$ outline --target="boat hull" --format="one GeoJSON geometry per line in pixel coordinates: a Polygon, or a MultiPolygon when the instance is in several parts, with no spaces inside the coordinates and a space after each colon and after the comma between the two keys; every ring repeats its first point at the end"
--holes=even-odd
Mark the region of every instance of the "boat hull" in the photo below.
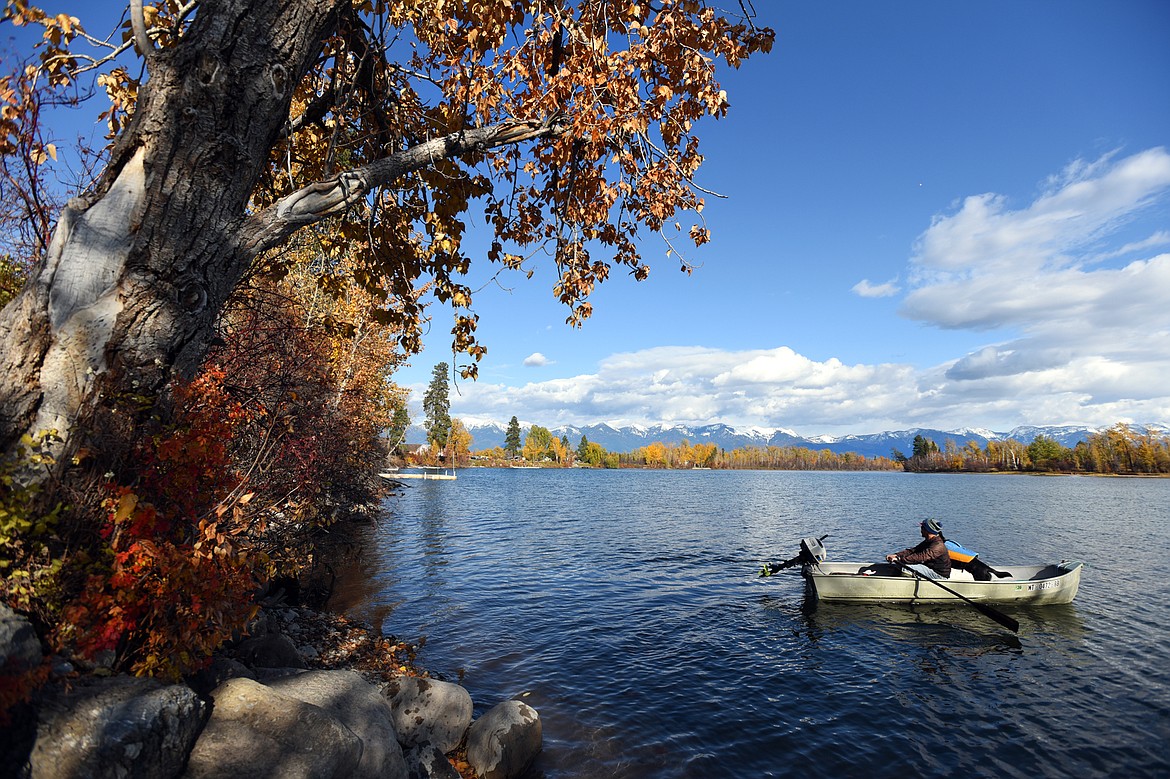
{"type": "Polygon", "coordinates": [[[997,566],[998,570],[1009,572],[1012,577],[982,581],[954,578],[940,581],[943,587],[904,571],[893,565],[844,562],[805,565],[802,572],[818,600],[829,602],[918,602],[961,601],[960,595],[972,601],[989,604],[1047,605],[1069,603],[1076,597],[1083,563],[1077,561],[1037,566],[997,566]]]}

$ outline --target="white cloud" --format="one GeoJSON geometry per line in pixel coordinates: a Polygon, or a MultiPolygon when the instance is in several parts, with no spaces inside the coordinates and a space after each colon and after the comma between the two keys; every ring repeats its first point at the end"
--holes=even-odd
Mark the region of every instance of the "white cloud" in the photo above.
{"type": "Polygon", "coordinates": [[[527,367],[540,367],[552,364],[552,362],[546,356],[539,352],[535,352],[527,357],[523,361],[523,365],[527,367]]]}
{"type": "Polygon", "coordinates": [[[865,298],[871,298],[890,297],[900,293],[900,288],[894,280],[889,281],[882,284],[873,284],[867,279],[863,279],[852,287],[852,291],[859,296],[865,298]]]}
{"type": "Polygon", "coordinates": [[[990,346],[961,359],[921,369],[907,364],[846,364],[836,358],[814,360],[785,347],[734,352],[702,347],[669,346],[613,355],[600,363],[596,372],[515,386],[480,382],[465,382],[451,404],[455,417],[505,421],[515,414],[525,421],[551,427],[606,422],[615,426],[727,423],[738,427],[786,428],[805,435],[863,433],[923,426],[951,429],[976,425],[1005,431],[1018,424],[1085,424],[1107,426],[1119,421],[1164,422],[1170,418],[1170,361],[1132,361],[1043,350],[1040,343],[1021,341],[1013,345],[990,346]]]}
{"type": "Polygon", "coordinates": [[[1126,244],[1119,249],[1102,254],[1098,259],[1105,260],[1128,255],[1158,247],[1170,245],[1170,230],[1160,230],[1143,240],[1126,244]]]}
{"type": "Polygon", "coordinates": [[[1007,197],[992,193],[969,196],[954,215],[935,217],[929,229],[919,237],[913,262],[916,282],[928,289],[936,284],[1003,274],[1011,280],[1078,266],[1078,254],[1097,253],[1097,243],[1165,195],[1170,183],[1170,155],[1162,148],[1154,148],[1114,162],[1111,154],[1093,163],[1076,162],[1069,165],[1061,176],[1050,178],[1047,189],[1028,208],[1009,210],[1007,197]]]}
{"type": "Polygon", "coordinates": [[[891,424],[917,392],[912,368],[901,365],[847,365],[834,358],[817,362],[786,347],[734,352],[701,347],[668,346],[612,355],[600,363],[596,373],[511,387],[480,382],[463,385],[459,399],[453,399],[453,415],[507,420],[514,413],[543,425],[586,424],[605,421],[615,425],[700,424],[719,422],[741,426],[800,428],[813,432],[857,432],[858,425],[891,424]]]}
{"type": "MultiPolygon", "coordinates": [[[[1047,182],[1046,190],[1031,204],[1012,211],[1003,195],[987,194],[967,198],[955,214],[937,217],[918,240],[912,263],[913,288],[903,301],[903,315],[944,329],[1002,330],[1010,340],[959,358],[946,374],[956,380],[1045,372],[1059,367],[1079,366],[1064,378],[1069,389],[1091,383],[1090,365],[1098,361],[1161,372],[1163,384],[1169,384],[1170,370],[1164,348],[1149,350],[1148,345],[1170,331],[1170,253],[1110,267],[1105,262],[1161,245],[1170,237],[1164,206],[1170,189],[1170,154],[1158,147],[1118,160],[1112,154],[1093,162],[1075,162],[1047,182]],[[1142,217],[1156,222],[1144,240],[1109,248],[1122,229],[1142,217]]],[[[1134,396],[1149,395],[1155,388],[1135,386],[1134,396]]]]}

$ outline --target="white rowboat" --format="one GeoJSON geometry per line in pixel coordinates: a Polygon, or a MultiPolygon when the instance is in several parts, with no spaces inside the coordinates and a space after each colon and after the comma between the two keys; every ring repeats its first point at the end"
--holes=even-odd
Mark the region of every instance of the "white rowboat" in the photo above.
{"type": "Polygon", "coordinates": [[[987,612],[990,604],[1041,605],[1071,603],[1077,594],[1083,563],[1079,561],[1064,561],[1040,565],[996,566],[994,570],[1007,576],[977,581],[968,571],[952,568],[951,578],[932,580],[899,565],[889,563],[843,562],[826,562],[827,553],[822,543],[824,536],[801,539],[801,553],[786,562],[765,564],[760,576],[768,576],[799,565],[802,575],[818,600],[829,602],[968,602],[987,612]]]}
{"type": "Polygon", "coordinates": [[[996,566],[997,570],[1009,573],[1010,578],[997,578],[990,581],[977,581],[964,571],[952,570],[952,578],[939,580],[941,587],[888,563],[822,562],[803,565],[802,573],[818,600],[829,602],[893,602],[960,601],[958,594],[971,601],[987,604],[1041,605],[1070,603],[1077,594],[1083,563],[1079,561],[1027,566],[996,566]]]}

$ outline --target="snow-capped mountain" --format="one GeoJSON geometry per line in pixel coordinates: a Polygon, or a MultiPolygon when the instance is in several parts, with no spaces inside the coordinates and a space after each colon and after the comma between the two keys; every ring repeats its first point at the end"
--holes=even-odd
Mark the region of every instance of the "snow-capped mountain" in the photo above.
{"type": "MultiPolygon", "coordinates": [[[[565,426],[549,428],[553,436],[566,438],[575,449],[583,435],[611,452],[628,452],[655,442],[678,444],[685,439],[691,443],[713,443],[726,450],[750,446],[797,446],[815,450],[828,449],[836,453],[851,452],[869,457],[890,456],[895,449],[907,455],[912,454],[914,438],[920,435],[943,447],[949,439],[961,448],[973,440],[983,449],[989,441],[1012,439],[1027,444],[1040,435],[1051,438],[1068,448],[1105,429],[1079,426],[1021,426],[1004,433],[978,428],[966,428],[948,431],[920,428],[861,435],[801,437],[788,430],[756,428],[739,429],[723,424],[692,426],[613,427],[604,423],[586,426],[565,426]]],[[[492,422],[466,425],[473,437],[472,450],[503,447],[507,426],[492,422]]],[[[1170,433],[1170,426],[1164,424],[1130,425],[1135,432],[1170,433]]],[[[407,442],[418,443],[425,441],[425,432],[421,426],[412,426],[407,435],[407,442]]],[[[521,423],[522,441],[530,426],[521,423]]]]}

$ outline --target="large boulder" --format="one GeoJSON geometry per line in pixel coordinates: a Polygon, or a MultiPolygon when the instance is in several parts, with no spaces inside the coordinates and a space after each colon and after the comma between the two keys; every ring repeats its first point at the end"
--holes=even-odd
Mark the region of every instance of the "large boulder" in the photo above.
{"type": "Polygon", "coordinates": [[[445,755],[438,747],[426,743],[415,745],[405,755],[408,779],[461,779],[461,776],[445,755]]]}
{"type": "Polygon", "coordinates": [[[244,664],[252,668],[289,668],[304,669],[306,665],[294,642],[284,634],[270,632],[262,635],[246,639],[239,644],[236,654],[244,664]]]}
{"type": "Polygon", "coordinates": [[[214,705],[211,717],[190,754],[186,775],[193,778],[262,777],[303,778],[350,777],[361,763],[363,744],[351,730],[322,708],[282,694],[250,679],[236,678],[224,683],[212,693],[214,705]]]}
{"type": "MultiPolygon", "coordinates": [[[[33,627],[27,619],[4,604],[0,602],[0,686],[12,692],[32,693],[33,682],[27,675],[42,662],[42,647],[33,627]]],[[[11,701],[8,708],[9,722],[3,725],[3,736],[0,740],[0,777],[6,776],[25,764],[35,738],[36,724],[35,712],[31,703],[23,700],[11,701]]]]}
{"type": "Polygon", "coordinates": [[[394,723],[400,743],[407,748],[420,744],[430,744],[446,754],[458,746],[472,720],[473,706],[470,694],[460,685],[431,679],[412,677],[401,677],[387,686],[386,693],[390,700],[394,723]]]}
{"type": "Polygon", "coordinates": [[[283,677],[266,683],[277,693],[320,707],[331,714],[361,739],[363,746],[361,760],[354,776],[360,779],[402,779],[407,776],[407,768],[402,749],[398,742],[390,704],[377,688],[356,672],[343,670],[317,670],[283,677]]]}
{"type": "Polygon", "coordinates": [[[0,603],[0,669],[8,673],[18,673],[34,668],[40,664],[43,656],[42,647],[33,627],[27,618],[16,612],[4,603],[0,603]]]}
{"type": "Polygon", "coordinates": [[[203,698],[209,698],[212,691],[230,679],[240,677],[255,679],[257,674],[237,660],[223,656],[215,656],[206,667],[186,677],[185,681],[203,698]]]}
{"type": "Polygon", "coordinates": [[[155,680],[119,676],[78,681],[70,690],[52,690],[46,693],[41,708],[36,740],[30,756],[31,776],[64,779],[71,777],[172,777],[178,774],[205,720],[206,704],[189,688],[183,685],[165,685],[155,680]]]}
{"type": "Polygon", "coordinates": [[[530,765],[542,748],[542,725],[537,712],[522,701],[510,700],[498,704],[472,724],[467,734],[467,760],[480,779],[510,779],[521,775],[530,765]]]}

